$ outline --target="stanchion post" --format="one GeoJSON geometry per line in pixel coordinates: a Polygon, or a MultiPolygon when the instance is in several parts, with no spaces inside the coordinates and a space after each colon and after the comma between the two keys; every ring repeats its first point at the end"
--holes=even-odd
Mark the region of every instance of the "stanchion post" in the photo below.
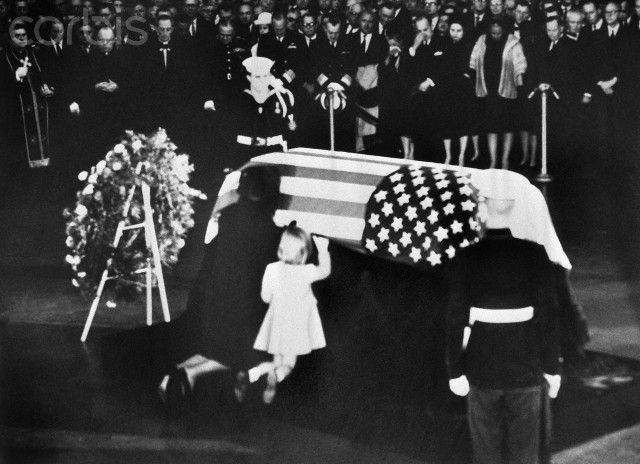
{"type": "Polygon", "coordinates": [[[547,150],[547,108],[548,88],[541,89],[541,136],[542,140],[541,153],[541,170],[539,174],[536,178],[537,181],[543,183],[550,182],[551,178],[548,173],[547,168],[548,153],[547,150]]]}
{"type": "Polygon", "coordinates": [[[329,89],[329,108],[330,130],[330,148],[331,154],[334,154],[335,148],[335,138],[334,115],[334,100],[335,94],[333,90],[329,89]]]}

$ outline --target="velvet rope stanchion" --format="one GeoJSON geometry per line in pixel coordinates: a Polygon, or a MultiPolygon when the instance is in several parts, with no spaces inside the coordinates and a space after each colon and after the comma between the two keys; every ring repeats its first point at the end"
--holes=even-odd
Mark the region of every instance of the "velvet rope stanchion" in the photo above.
{"type": "Polygon", "coordinates": [[[547,112],[548,94],[550,91],[556,99],[560,99],[558,95],[550,85],[546,83],[542,83],[529,94],[528,98],[531,99],[535,94],[539,92],[541,96],[541,137],[542,141],[541,150],[541,170],[536,179],[537,182],[542,183],[546,183],[551,182],[552,179],[547,170],[548,155],[547,148],[547,112]]]}
{"type": "Polygon", "coordinates": [[[346,106],[346,102],[347,98],[344,92],[344,87],[339,84],[332,83],[328,85],[326,89],[317,95],[316,99],[320,101],[321,106],[328,111],[329,115],[330,145],[330,150],[331,154],[335,154],[335,111],[344,109],[346,106]]]}

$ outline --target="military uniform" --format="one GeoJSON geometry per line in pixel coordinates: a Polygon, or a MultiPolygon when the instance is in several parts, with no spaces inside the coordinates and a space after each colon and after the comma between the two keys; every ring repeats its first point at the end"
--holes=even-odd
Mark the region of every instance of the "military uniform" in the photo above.
{"type": "Polygon", "coordinates": [[[476,244],[464,250],[452,261],[448,274],[450,296],[447,323],[447,363],[451,380],[467,375],[471,388],[468,398],[468,415],[476,463],[538,463],[541,409],[545,399],[543,373],[554,375],[559,371],[559,323],[554,301],[553,269],[544,247],[530,241],[514,238],[508,229],[488,229],[486,237],[476,244]]]}

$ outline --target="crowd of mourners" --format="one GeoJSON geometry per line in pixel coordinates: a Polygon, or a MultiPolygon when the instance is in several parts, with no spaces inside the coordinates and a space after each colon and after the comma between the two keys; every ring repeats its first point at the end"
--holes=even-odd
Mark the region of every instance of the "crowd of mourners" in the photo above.
{"type": "Polygon", "coordinates": [[[542,93],[547,97],[548,142],[559,153],[593,146],[612,151],[640,113],[640,2],[554,0],[357,0],[142,0],[40,0],[0,0],[0,78],[3,108],[0,118],[9,163],[25,164],[24,150],[30,160],[51,155],[53,162],[84,165],[96,161],[124,130],[150,131],[161,126],[184,149],[209,169],[242,164],[246,160],[234,155],[238,143],[268,145],[269,138],[259,139],[254,132],[273,125],[268,136],[281,135],[292,146],[329,147],[329,106],[335,107],[335,149],[462,164],[484,159],[489,167],[535,166],[540,162],[542,93]],[[251,55],[272,59],[270,86],[293,96],[271,106],[272,119],[256,119],[253,129],[239,114],[238,103],[249,85],[243,61],[251,55]]]}

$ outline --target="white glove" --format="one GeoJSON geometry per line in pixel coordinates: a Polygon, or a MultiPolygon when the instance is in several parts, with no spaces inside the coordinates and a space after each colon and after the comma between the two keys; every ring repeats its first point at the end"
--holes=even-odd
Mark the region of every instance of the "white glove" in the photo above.
{"type": "Polygon", "coordinates": [[[208,111],[216,111],[215,105],[213,100],[207,100],[204,104],[204,109],[208,111]]]}
{"type": "Polygon", "coordinates": [[[426,79],[426,80],[422,82],[419,86],[419,90],[422,92],[426,92],[430,87],[434,87],[435,85],[435,83],[429,78],[426,79]]]}
{"type": "Polygon", "coordinates": [[[334,82],[330,83],[327,87],[329,90],[336,91],[343,91],[345,90],[343,86],[341,84],[334,82]]]}
{"type": "Polygon", "coordinates": [[[469,383],[466,376],[463,375],[457,378],[449,380],[449,388],[455,395],[463,397],[467,395],[470,389],[469,383]]]}
{"type": "Polygon", "coordinates": [[[24,66],[23,66],[16,69],[15,74],[16,81],[21,82],[27,76],[28,72],[28,67],[24,66]]]}
{"type": "Polygon", "coordinates": [[[548,394],[550,398],[554,399],[557,397],[561,384],[561,375],[552,375],[544,373],[543,375],[547,382],[549,386],[548,394]]]}
{"type": "Polygon", "coordinates": [[[69,105],[69,109],[72,114],[78,115],[80,112],[80,108],[77,102],[74,102],[69,105]]]}
{"type": "Polygon", "coordinates": [[[284,85],[283,81],[281,79],[277,78],[274,77],[271,82],[270,84],[272,88],[280,90],[282,90],[284,85]]]}

